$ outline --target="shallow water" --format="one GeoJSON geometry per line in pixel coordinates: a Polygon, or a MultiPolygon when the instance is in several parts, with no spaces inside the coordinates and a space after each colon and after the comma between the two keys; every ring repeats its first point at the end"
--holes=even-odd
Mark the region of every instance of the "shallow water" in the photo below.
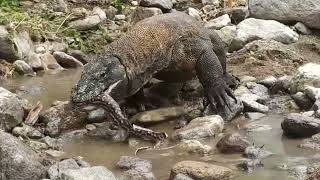
{"type": "MultiPolygon", "coordinates": [[[[242,172],[236,170],[235,165],[244,159],[239,155],[227,155],[216,153],[216,154],[203,157],[199,155],[183,155],[173,149],[145,151],[139,153],[139,157],[146,159],[151,160],[153,165],[153,171],[158,179],[168,179],[171,167],[177,162],[184,160],[193,160],[206,161],[211,163],[228,167],[234,169],[237,173],[236,180],[253,180],[257,179],[262,180],[276,180],[289,179],[287,172],[276,167],[283,164],[294,165],[302,165],[308,162],[320,159],[320,154],[298,148],[297,145],[301,143],[302,139],[288,139],[282,135],[280,124],[284,117],[280,114],[272,114],[256,122],[258,124],[264,124],[271,125],[272,129],[265,131],[249,133],[242,131],[240,132],[245,135],[253,142],[257,145],[263,145],[275,155],[263,160],[265,167],[257,170],[250,174],[242,172]]],[[[0,83],[0,85],[14,92],[18,89],[24,89],[23,93],[19,92],[33,104],[39,100],[43,103],[46,109],[56,100],[68,100],[71,89],[80,76],[80,71],[73,70],[69,70],[55,75],[46,75],[35,77],[26,77],[10,80],[4,83],[0,83]],[[34,91],[25,91],[30,88],[34,91]],[[28,88],[21,88],[23,86],[28,88]]],[[[131,147],[126,143],[111,143],[104,140],[90,139],[82,139],[80,140],[75,140],[64,145],[64,150],[70,156],[82,156],[87,161],[94,165],[103,165],[112,170],[118,174],[120,173],[116,167],[116,163],[122,155],[133,155],[137,147],[131,147]]],[[[165,131],[170,134],[172,130],[173,125],[169,123],[153,126],[152,129],[165,131]]],[[[217,139],[203,140],[203,142],[214,147],[217,139]]]]}

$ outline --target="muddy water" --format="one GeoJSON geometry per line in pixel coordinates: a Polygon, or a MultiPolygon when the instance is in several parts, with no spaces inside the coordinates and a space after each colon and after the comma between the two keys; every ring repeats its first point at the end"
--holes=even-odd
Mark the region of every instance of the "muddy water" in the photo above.
{"type": "MultiPolygon", "coordinates": [[[[242,180],[253,180],[257,179],[262,180],[276,180],[289,179],[287,172],[276,167],[286,164],[290,165],[302,165],[320,159],[320,154],[297,148],[297,145],[303,140],[299,139],[288,139],[282,136],[282,131],[279,125],[283,119],[282,114],[272,114],[256,122],[258,124],[264,124],[272,126],[271,130],[249,133],[240,131],[245,135],[253,142],[258,145],[264,145],[269,150],[276,154],[275,155],[263,160],[265,167],[257,170],[250,174],[244,173],[236,170],[235,165],[244,159],[239,155],[225,155],[217,153],[213,155],[204,156],[181,154],[174,149],[146,151],[140,153],[139,157],[146,159],[151,160],[153,164],[153,170],[157,178],[161,180],[169,178],[170,169],[175,163],[184,160],[194,160],[205,161],[211,163],[228,167],[234,169],[238,173],[235,179],[242,180]]],[[[16,91],[33,103],[39,100],[44,104],[45,108],[49,107],[54,100],[68,100],[71,88],[79,78],[80,71],[69,71],[71,70],[54,75],[45,75],[37,77],[29,77],[10,80],[0,85],[5,87],[13,91],[16,91]]],[[[87,161],[94,165],[103,165],[112,170],[118,175],[120,173],[115,166],[121,155],[133,155],[137,147],[129,147],[127,143],[111,143],[103,140],[91,139],[82,139],[80,140],[75,140],[64,145],[64,151],[71,156],[82,156],[87,161]]],[[[153,129],[165,131],[171,134],[173,125],[168,123],[154,126],[153,129]]],[[[205,143],[214,147],[217,139],[204,140],[205,143]]],[[[140,147],[146,144],[139,144],[140,147]]]]}

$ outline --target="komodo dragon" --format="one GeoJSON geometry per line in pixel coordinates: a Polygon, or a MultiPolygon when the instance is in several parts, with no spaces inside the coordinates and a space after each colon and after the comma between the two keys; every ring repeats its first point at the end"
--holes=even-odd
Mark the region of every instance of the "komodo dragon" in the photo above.
{"type": "Polygon", "coordinates": [[[197,76],[204,88],[205,99],[204,104],[210,107],[216,113],[224,115],[230,111],[230,102],[232,97],[237,103],[237,101],[228,85],[234,85],[238,81],[226,72],[226,56],[221,39],[215,34],[204,28],[200,23],[190,16],[180,12],[175,12],[147,18],[137,23],[124,35],[119,39],[110,44],[105,52],[84,66],[84,70],[79,81],[72,91],[71,99],[74,104],[84,104],[89,103],[101,105],[107,110],[111,117],[111,121],[117,126],[126,129],[129,135],[141,136],[141,137],[156,141],[166,138],[166,134],[136,127],[127,120],[122,113],[118,103],[125,98],[133,95],[139,91],[150,79],[154,77],[161,80],[173,82],[185,82],[197,76]]]}

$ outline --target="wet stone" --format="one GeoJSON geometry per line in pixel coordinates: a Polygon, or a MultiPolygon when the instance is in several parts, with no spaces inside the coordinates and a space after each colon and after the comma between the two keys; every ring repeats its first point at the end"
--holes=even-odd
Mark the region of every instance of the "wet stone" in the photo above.
{"type": "Polygon", "coordinates": [[[106,168],[102,166],[93,166],[95,167],[90,167],[78,169],[69,169],[62,172],[61,179],[68,180],[110,180],[116,180],[116,179],[112,172],[106,168]]]}
{"type": "Polygon", "coordinates": [[[266,149],[264,146],[260,146],[252,145],[253,146],[249,146],[245,149],[244,154],[244,156],[251,159],[262,159],[270,156],[274,154],[274,153],[271,152],[267,150],[266,149]]]}
{"type": "Polygon", "coordinates": [[[277,81],[277,78],[273,76],[270,76],[266,78],[258,82],[258,83],[263,85],[269,88],[275,85],[277,81]]]}
{"type": "Polygon", "coordinates": [[[272,129],[271,125],[263,124],[255,123],[251,123],[246,126],[246,130],[249,132],[254,132],[267,131],[272,129]]]}
{"type": "Polygon", "coordinates": [[[78,169],[80,168],[76,161],[73,159],[66,159],[51,166],[47,171],[50,178],[51,179],[57,179],[61,177],[61,173],[69,169],[78,169]]]}
{"type": "Polygon", "coordinates": [[[118,162],[117,165],[119,168],[125,170],[125,171],[123,174],[122,179],[136,179],[151,180],[156,179],[153,173],[152,172],[152,165],[150,161],[138,158],[139,157],[122,156],[118,162]]]}
{"type": "Polygon", "coordinates": [[[299,145],[300,148],[307,149],[316,150],[320,150],[320,134],[318,133],[307,139],[304,139],[302,143],[302,144],[299,145]]]}
{"type": "Polygon", "coordinates": [[[223,153],[240,153],[244,152],[246,148],[250,145],[250,142],[240,135],[241,134],[236,133],[232,133],[234,134],[229,134],[225,136],[220,140],[219,141],[216,146],[217,146],[218,150],[223,153]]]}
{"type": "Polygon", "coordinates": [[[176,130],[173,134],[173,138],[176,139],[181,140],[200,139],[208,137],[211,137],[217,134],[222,132],[224,126],[224,122],[222,118],[220,116],[216,115],[212,115],[212,116],[199,117],[194,119],[186,126],[180,129],[176,130]]]}
{"type": "Polygon", "coordinates": [[[34,139],[39,139],[45,136],[41,133],[41,132],[34,128],[30,126],[23,124],[22,127],[17,127],[13,128],[12,133],[13,135],[18,136],[28,137],[34,139]]]}
{"type": "Polygon", "coordinates": [[[256,112],[249,112],[245,113],[245,116],[251,120],[249,121],[253,121],[258,120],[262,118],[267,116],[267,115],[262,113],[256,112]]]}
{"type": "Polygon", "coordinates": [[[303,93],[301,92],[297,92],[296,94],[292,95],[292,98],[302,111],[303,110],[310,110],[313,104],[313,103],[309,97],[303,93]]]}
{"type": "Polygon", "coordinates": [[[312,117],[305,116],[301,114],[296,113],[292,113],[288,115],[287,115],[283,122],[282,121],[281,126],[285,134],[290,135],[296,137],[309,137],[320,132],[320,120],[312,117]]]}
{"type": "Polygon", "coordinates": [[[61,66],[65,68],[76,68],[83,67],[83,63],[78,60],[75,58],[63,52],[54,52],[53,55],[54,57],[61,66]]]}
{"type": "Polygon", "coordinates": [[[93,110],[89,112],[87,119],[89,123],[101,123],[105,121],[107,116],[107,115],[106,111],[102,108],[98,108],[98,109],[93,110]]]}
{"type": "Polygon", "coordinates": [[[264,167],[264,165],[260,159],[252,159],[245,161],[237,165],[238,168],[249,173],[252,173],[255,169],[264,167]]]}
{"type": "Polygon", "coordinates": [[[181,151],[183,151],[189,153],[190,153],[207,154],[211,152],[213,148],[207,145],[203,145],[200,141],[194,140],[185,140],[178,144],[177,148],[181,151]]]}
{"type": "Polygon", "coordinates": [[[211,164],[203,162],[191,161],[182,161],[177,163],[173,166],[171,170],[170,179],[174,179],[174,177],[178,174],[183,174],[188,176],[194,179],[210,179],[214,180],[223,179],[230,179],[234,176],[232,170],[228,168],[211,164]]]}
{"type": "Polygon", "coordinates": [[[186,175],[182,174],[178,174],[172,179],[175,180],[194,180],[186,175]]]}

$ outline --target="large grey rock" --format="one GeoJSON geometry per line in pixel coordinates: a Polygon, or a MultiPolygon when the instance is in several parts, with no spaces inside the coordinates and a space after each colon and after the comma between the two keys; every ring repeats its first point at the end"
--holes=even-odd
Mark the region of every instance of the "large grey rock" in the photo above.
{"type": "Polygon", "coordinates": [[[13,63],[15,71],[19,73],[21,75],[34,75],[34,72],[30,65],[26,63],[27,62],[20,60],[18,60],[13,63]]]}
{"type": "Polygon", "coordinates": [[[17,95],[12,93],[4,88],[0,87],[0,129],[7,131],[10,131],[11,129],[19,124],[23,121],[24,111],[22,101],[17,95]]]}
{"type": "Polygon", "coordinates": [[[54,74],[63,70],[64,68],[58,64],[58,63],[54,56],[49,53],[43,53],[45,54],[41,54],[40,57],[42,63],[42,67],[43,66],[45,71],[50,73],[54,74]]]}
{"type": "Polygon", "coordinates": [[[215,30],[216,34],[217,33],[224,43],[226,47],[229,47],[231,43],[236,36],[236,26],[232,25],[233,26],[226,26],[224,27],[219,30],[215,30]]]}
{"type": "Polygon", "coordinates": [[[132,23],[136,23],[141,20],[146,18],[162,14],[162,13],[161,9],[154,7],[149,7],[151,8],[145,7],[137,7],[134,11],[131,17],[131,21],[132,23]]]}
{"type": "Polygon", "coordinates": [[[303,110],[310,110],[311,106],[312,108],[313,103],[312,101],[308,96],[301,92],[297,92],[296,94],[292,95],[292,98],[302,111],[303,110]]]}
{"type": "Polygon", "coordinates": [[[73,57],[63,52],[54,52],[53,55],[54,57],[61,66],[65,68],[76,68],[83,67],[83,66],[82,62],[81,62],[73,57]]]}
{"type": "Polygon", "coordinates": [[[116,180],[116,179],[112,172],[106,168],[102,166],[95,166],[93,167],[84,168],[78,169],[70,169],[63,171],[62,172],[61,178],[64,180],[116,180]]]}
{"type": "Polygon", "coordinates": [[[220,133],[221,133],[224,127],[224,122],[222,118],[220,116],[216,115],[212,115],[212,116],[199,117],[194,119],[186,126],[180,129],[176,130],[173,134],[173,138],[176,139],[182,140],[199,139],[209,137],[211,137],[220,133]]]}
{"type": "Polygon", "coordinates": [[[308,63],[304,65],[299,67],[296,73],[295,73],[291,83],[291,91],[295,93],[295,92],[300,91],[304,91],[305,86],[312,86],[318,88],[320,88],[320,64],[310,63],[308,63]]]}
{"type": "Polygon", "coordinates": [[[156,7],[161,9],[165,11],[171,10],[173,6],[173,4],[171,0],[139,0],[139,5],[145,7],[156,7]]]}
{"type": "Polygon", "coordinates": [[[45,177],[46,171],[44,166],[40,162],[40,157],[33,151],[28,147],[22,143],[19,139],[11,135],[0,130],[0,169],[1,179],[11,179],[17,180],[36,179],[41,179],[45,177]]]}
{"type": "Polygon", "coordinates": [[[41,132],[34,128],[34,127],[23,124],[21,127],[16,126],[18,127],[13,128],[12,133],[13,135],[18,136],[27,137],[35,139],[39,139],[45,136],[41,133],[41,132]]]}
{"type": "Polygon", "coordinates": [[[285,134],[297,137],[309,137],[320,132],[320,120],[315,118],[306,116],[301,114],[296,113],[292,113],[288,115],[287,115],[283,122],[282,121],[281,126],[285,134]]]}
{"type": "Polygon", "coordinates": [[[49,168],[47,172],[51,180],[52,179],[59,179],[64,171],[71,169],[80,169],[80,167],[74,159],[67,159],[60,162],[56,163],[49,168]]]}
{"type": "Polygon", "coordinates": [[[14,42],[17,55],[19,58],[20,59],[24,60],[24,59],[28,58],[29,54],[33,52],[34,46],[33,48],[33,43],[30,37],[28,32],[26,31],[21,31],[23,32],[15,33],[13,37],[13,42],[14,42]]]}
{"type": "Polygon", "coordinates": [[[229,134],[225,136],[217,143],[217,147],[220,152],[225,153],[240,153],[244,152],[246,148],[250,145],[250,142],[244,138],[239,134],[237,133],[232,133],[234,134],[229,134]]]}
{"type": "Polygon", "coordinates": [[[184,161],[176,163],[171,170],[170,179],[172,179],[178,174],[183,174],[189,176],[190,178],[202,180],[214,180],[231,179],[234,175],[231,169],[224,167],[211,164],[203,162],[191,161],[184,161]]]}
{"type": "Polygon", "coordinates": [[[205,24],[205,27],[211,29],[220,29],[230,24],[231,24],[231,20],[228,14],[226,14],[216,18],[209,21],[205,24]]]}
{"type": "Polygon", "coordinates": [[[320,10],[320,1],[316,0],[287,0],[283,1],[275,0],[267,0],[269,1],[261,0],[250,0],[249,3],[250,16],[261,19],[271,19],[283,22],[301,22],[311,28],[320,29],[320,18],[319,14],[320,10]]]}
{"type": "Polygon", "coordinates": [[[93,10],[92,15],[88,16],[83,19],[81,19],[69,22],[68,25],[69,27],[74,28],[78,30],[87,30],[92,28],[100,24],[104,21],[106,20],[106,15],[104,11],[100,8],[99,7],[95,7],[93,10]]]}
{"type": "Polygon", "coordinates": [[[152,172],[152,165],[150,161],[138,158],[139,157],[122,156],[117,164],[118,167],[125,170],[125,171],[122,176],[121,179],[133,179],[150,180],[154,180],[156,179],[153,173],[152,172]]]}
{"type": "Polygon", "coordinates": [[[237,25],[237,34],[230,47],[233,50],[238,50],[240,49],[248,43],[252,41],[261,39],[268,40],[274,40],[287,44],[295,42],[298,40],[299,35],[291,29],[285,25],[273,20],[264,20],[252,18],[248,18],[241,22],[237,25]]]}
{"type": "Polygon", "coordinates": [[[10,62],[11,60],[12,62],[18,58],[17,53],[14,48],[14,44],[9,37],[10,35],[6,28],[6,26],[0,26],[0,57],[1,59],[5,59],[10,62]]]}

